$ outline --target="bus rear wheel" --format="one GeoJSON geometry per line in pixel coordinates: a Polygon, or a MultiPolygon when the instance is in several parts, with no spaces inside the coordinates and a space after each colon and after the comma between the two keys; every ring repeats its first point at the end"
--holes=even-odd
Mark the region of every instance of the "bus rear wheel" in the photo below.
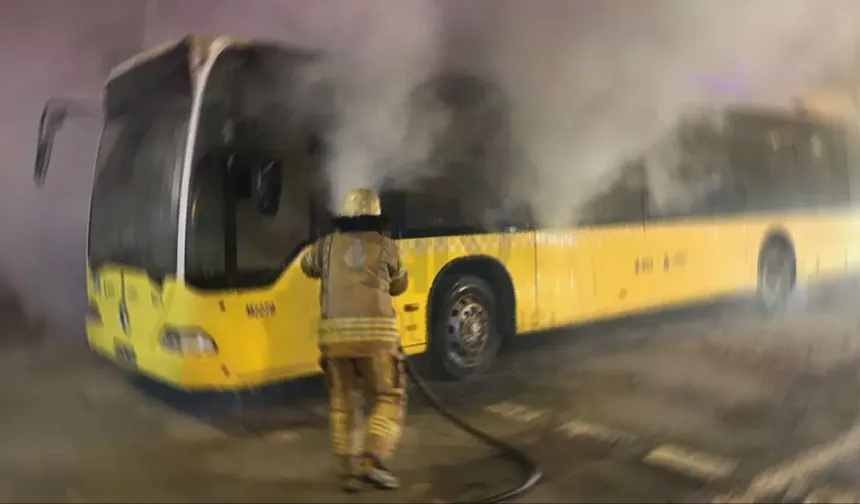
{"type": "Polygon", "coordinates": [[[430,354],[436,374],[449,379],[462,379],[482,373],[489,368],[499,351],[502,342],[498,332],[498,318],[496,297],[490,285],[481,278],[474,276],[460,276],[443,283],[438,304],[434,303],[430,354]]]}
{"type": "Polygon", "coordinates": [[[758,298],[763,310],[769,315],[775,315],[784,310],[788,302],[794,286],[795,260],[790,247],[781,242],[770,242],[761,250],[759,265],[758,288],[758,298]]]}

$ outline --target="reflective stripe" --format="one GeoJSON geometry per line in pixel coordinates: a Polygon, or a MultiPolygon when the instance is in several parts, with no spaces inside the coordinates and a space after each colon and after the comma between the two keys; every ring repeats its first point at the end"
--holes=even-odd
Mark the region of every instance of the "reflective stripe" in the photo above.
{"type": "Polygon", "coordinates": [[[332,236],[328,235],[323,238],[320,247],[322,250],[319,260],[320,277],[321,281],[320,302],[321,313],[324,314],[328,312],[328,279],[330,267],[330,254],[331,250],[332,236]]]}
{"type": "Polygon", "coordinates": [[[399,341],[400,335],[396,320],[392,318],[378,317],[364,317],[360,318],[343,318],[321,319],[318,332],[320,344],[324,345],[344,342],[399,341]]]}

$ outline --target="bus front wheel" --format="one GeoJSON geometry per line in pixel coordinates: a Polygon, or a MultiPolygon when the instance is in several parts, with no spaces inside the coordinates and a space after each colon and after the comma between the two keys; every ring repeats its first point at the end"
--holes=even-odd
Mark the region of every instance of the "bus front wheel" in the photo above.
{"type": "Polygon", "coordinates": [[[774,315],[784,310],[794,287],[795,261],[793,252],[788,245],[779,241],[773,241],[766,244],[760,254],[758,282],[758,297],[761,305],[766,314],[774,315]]]}
{"type": "Polygon", "coordinates": [[[442,287],[439,302],[434,308],[432,325],[433,329],[430,344],[430,356],[437,373],[451,379],[461,379],[482,373],[489,368],[500,349],[501,341],[498,332],[498,318],[496,297],[490,285],[484,280],[475,276],[460,276],[448,280],[442,287]]]}

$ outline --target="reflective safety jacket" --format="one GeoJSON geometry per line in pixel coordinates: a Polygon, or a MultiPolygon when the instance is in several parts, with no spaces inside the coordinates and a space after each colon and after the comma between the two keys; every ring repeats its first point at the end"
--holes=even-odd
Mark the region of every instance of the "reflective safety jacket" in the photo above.
{"type": "Polygon", "coordinates": [[[383,348],[398,349],[400,338],[392,298],[403,293],[408,285],[408,276],[395,242],[377,231],[363,231],[345,232],[339,231],[317,240],[301,259],[301,268],[308,277],[321,279],[320,305],[321,317],[318,333],[320,349],[325,357],[357,357],[371,355],[383,348]]]}

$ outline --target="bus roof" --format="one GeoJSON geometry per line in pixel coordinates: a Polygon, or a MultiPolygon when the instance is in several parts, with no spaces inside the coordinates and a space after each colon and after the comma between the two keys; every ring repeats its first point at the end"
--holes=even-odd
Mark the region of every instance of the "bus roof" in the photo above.
{"type": "Polygon", "coordinates": [[[189,59],[195,67],[197,62],[201,63],[207,59],[212,53],[220,48],[242,45],[256,45],[288,48],[293,51],[302,50],[300,47],[275,40],[259,38],[246,38],[230,35],[211,35],[192,34],[167,42],[137,54],[113,68],[107,79],[108,83],[141,65],[172,51],[182,45],[187,46],[186,50],[189,54],[189,59]]]}
{"type": "Polygon", "coordinates": [[[789,123],[831,127],[839,125],[843,122],[836,117],[799,107],[747,104],[738,103],[719,106],[706,106],[692,107],[682,114],[683,118],[695,119],[701,117],[710,117],[720,120],[737,121],[756,120],[774,123],[789,123]]]}
{"type": "Polygon", "coordinates": [[[789,107],[772,107],[749,105],[737,106],[731,106],[726,108],[726,114],[731,117],[744,118],[754,118],[776,122],[788,122],[820,125],[832,125],[837,122],[830,117],[802,109],[789,107]]]}

